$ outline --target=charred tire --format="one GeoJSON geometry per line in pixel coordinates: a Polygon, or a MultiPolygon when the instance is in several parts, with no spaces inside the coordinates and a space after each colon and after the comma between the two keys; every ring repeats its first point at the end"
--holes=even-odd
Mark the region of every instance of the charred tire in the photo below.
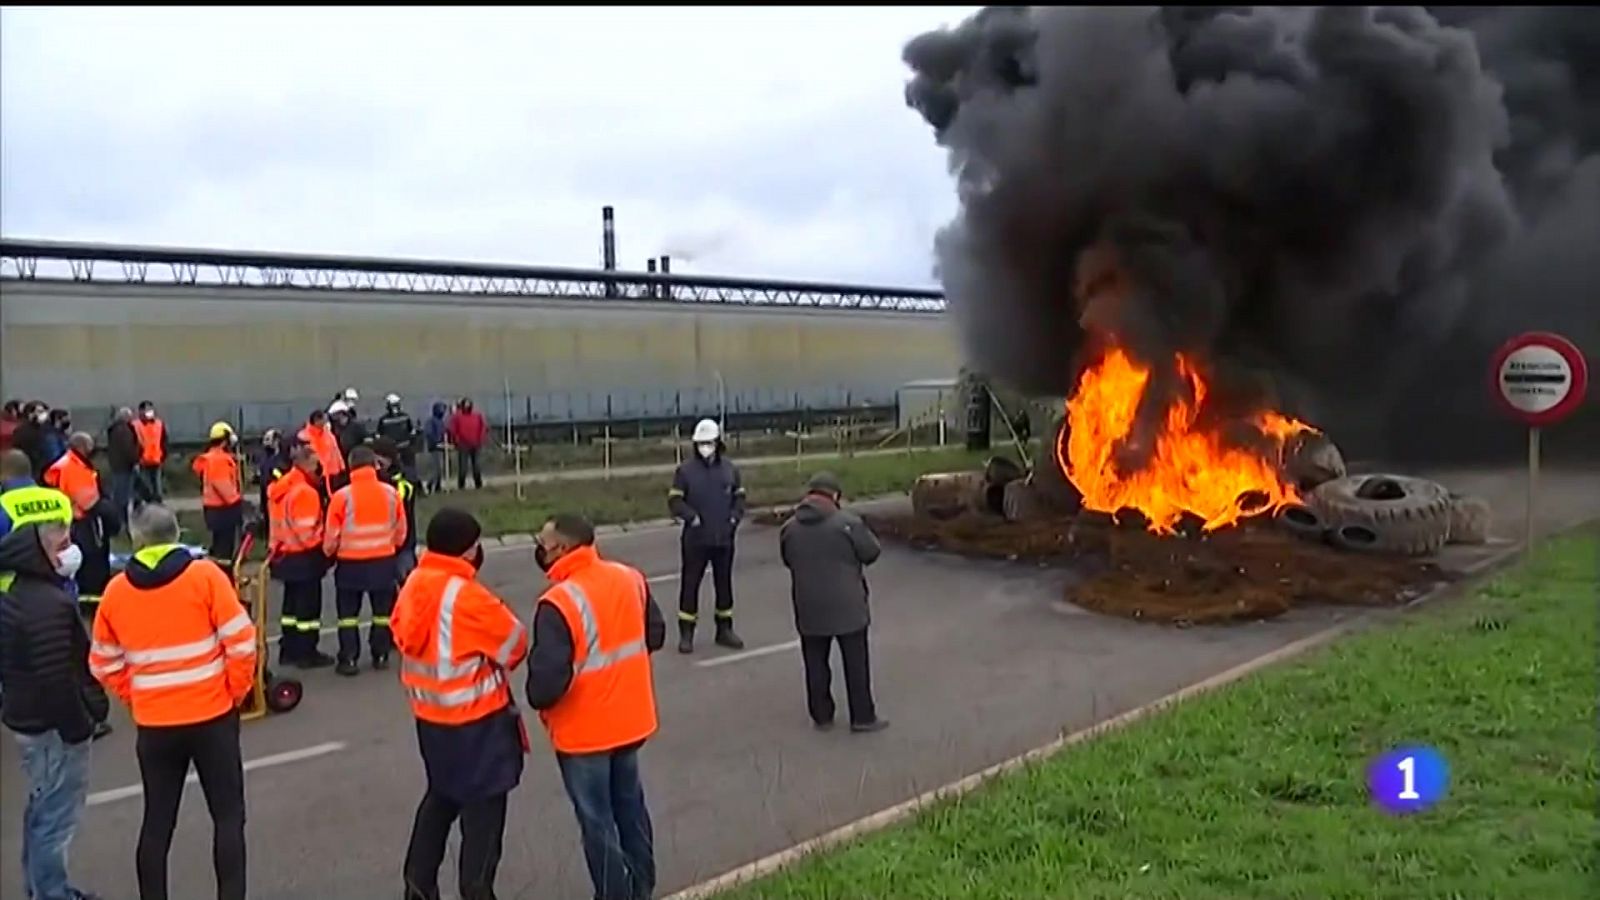
{"type": "Polygon", "coordinates": [[[1487,501],[1479,497],[1451,494],[1449,543],[1462,544],[1484,544],[1488,542],[1491,522],[1491,511],[1487,501]]]}
{"type": "Polygon", "coordinates": [[[1314,541],[1324,541],[1327,536],[1327,524],[1316,508],[1302,504],[1292,504],[1282,509],[1277,516],[1277,523],[1287,531],[1297,536],[1314,541]]]}
{"type": "Polygon", "coordinates": [[[1309,504],[1326,523],[1328,539],[1336,546],[1351,551],[1420,556],[1437,552],[1449,538],[1451,518],[1451,500],[1446,488],[1434,482],[1400,475],[1373,474],[1341,478],[1319,485],[1312,494],[1309,504]]]}
{"type": "Polygon", "coordinates": [[[920,476],[914,484],[911,493],[911,498],[914,516],[936,520],[949,520],[975,509],[981,509],[984,504],[986,492],[982,472],[959,472],[955,473],[934,473],[920,476]]]}
{"type": "Polygon", "coordinates": [[[294,710],[299,704],[303,696],[303,687],[300,681],[293,679],[273,679],[268,682],[265,693],[267,708],[274,713],[284,713],[294,710]]]}
{"type": "Polygon", "coordinates": [[[1008,483],[1003,490],[1003,516],[1009,522],[1023,522],[1041,518],[1043,511],[1035,486],[1026,481],[1019,480],[1008,483]]]}

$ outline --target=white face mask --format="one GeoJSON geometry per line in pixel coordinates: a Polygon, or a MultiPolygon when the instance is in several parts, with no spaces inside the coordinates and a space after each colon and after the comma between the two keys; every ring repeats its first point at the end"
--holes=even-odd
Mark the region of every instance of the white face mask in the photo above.
{"type": "Polygon", "coordinates": [[[83,561],[82,550],[75,544],[70,544],[55,557],[53,567],[58,575],[69,580],[75,577],[83,561]]]}
{"type": "Polygon", "coordinates": [[[36,412],[35,417],[36,422],[43,424],[48,423],[49,419],[49,411],[47,410],[36,412]]]}
{"type": "Polygon", "coordinates": [[[153,420],[155,417],[155,412],[152,410],[146,410],[141,413],[142,418],[147,421],[153,420]]]}
{"type": "Polygon", "coordinates": [[[708,459],[712,458],[716,451],[716,444],[697,444],[696,449],[701,458],[708,459]]]}

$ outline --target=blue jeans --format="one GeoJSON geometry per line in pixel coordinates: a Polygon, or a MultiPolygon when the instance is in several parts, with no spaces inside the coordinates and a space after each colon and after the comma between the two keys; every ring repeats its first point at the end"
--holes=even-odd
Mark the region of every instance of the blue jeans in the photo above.
{"type": "Polygon", "coordinates": [[[652,827],[646,806],[636,746],[609,752],[577,755],[556,753],[562,777],[577,816],[586,862],[594,888],[594,900],[648,900],[654,891],[656,879],[652,827]]]}
{"type": "Polygon", "coordinates": [[[113,472],[111,478],[113,502],[116,506],[119,517],[123,523],[128,522],[133,495],[134,472],[131,470],[123,472],[113,472]]]}
{"type": "Polygon", "coordinates": [[[67,872],[68,849],[86,802],[89,772],[90,740],[74,745],[65,744],[57,732],[51,731],[37,735],[13,734],[21,749],[21,760],[29,791],[23,816],[22,864],[25,894],[35,900],[74,900],[80,893],[69,884],[67,872]]]}

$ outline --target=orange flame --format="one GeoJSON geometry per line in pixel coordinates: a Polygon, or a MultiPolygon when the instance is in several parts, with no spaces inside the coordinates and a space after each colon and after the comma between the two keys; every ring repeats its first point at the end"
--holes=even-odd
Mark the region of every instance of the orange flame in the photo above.
{"type": "MultiPolygon", "coordinates": [[[[1297,492],[1280,474],[1278,461],[1225,443],[1219,433],[1195,427],[1207,393],[1207,384],[1187,357],[1177,356],[1178,372],[1191,388],[1192,401],[1177,400],[1166,410],[1147,463],[1135,473],[1120,473],[1114,458],[1130,434],[1151,371],[1115,347],[1084,372],[1066,405],[1068,436],[1056,447],[1057,461],[1073,485],[1082,493],[1084,509],[1113,513],[1125,508],[1137,509],[1148,519],[1150,532],[1172,534],[1185,512],[1201,518],[1205,532],[1236,524],[1242,518],[1275,511],[1299,499],[1297,492]]],[[[1280,459],[1285,441],[1300,433],[1317,431],[1311,426],[1271,411],[1257,416],[1252,423],[1265,436],[1275,441],[1280,459]]]]}

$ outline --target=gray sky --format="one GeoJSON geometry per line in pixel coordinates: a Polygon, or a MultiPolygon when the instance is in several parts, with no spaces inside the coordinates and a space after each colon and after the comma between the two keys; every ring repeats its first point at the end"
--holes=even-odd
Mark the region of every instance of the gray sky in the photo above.
{"type": "Polygon", "coordinates": [[[647,256],[672,252],[676,270],[931,285],[931,236],[955,212],[954,192],[927,125],[903,104],[902,43],[925,29],[958,22],[971,8],[832,9],[302,10],[5,10],[0,21],[0,229],[6,236],[598,266],[600,205],[617,207],[620,266],[641,269],[647,256]]]}

